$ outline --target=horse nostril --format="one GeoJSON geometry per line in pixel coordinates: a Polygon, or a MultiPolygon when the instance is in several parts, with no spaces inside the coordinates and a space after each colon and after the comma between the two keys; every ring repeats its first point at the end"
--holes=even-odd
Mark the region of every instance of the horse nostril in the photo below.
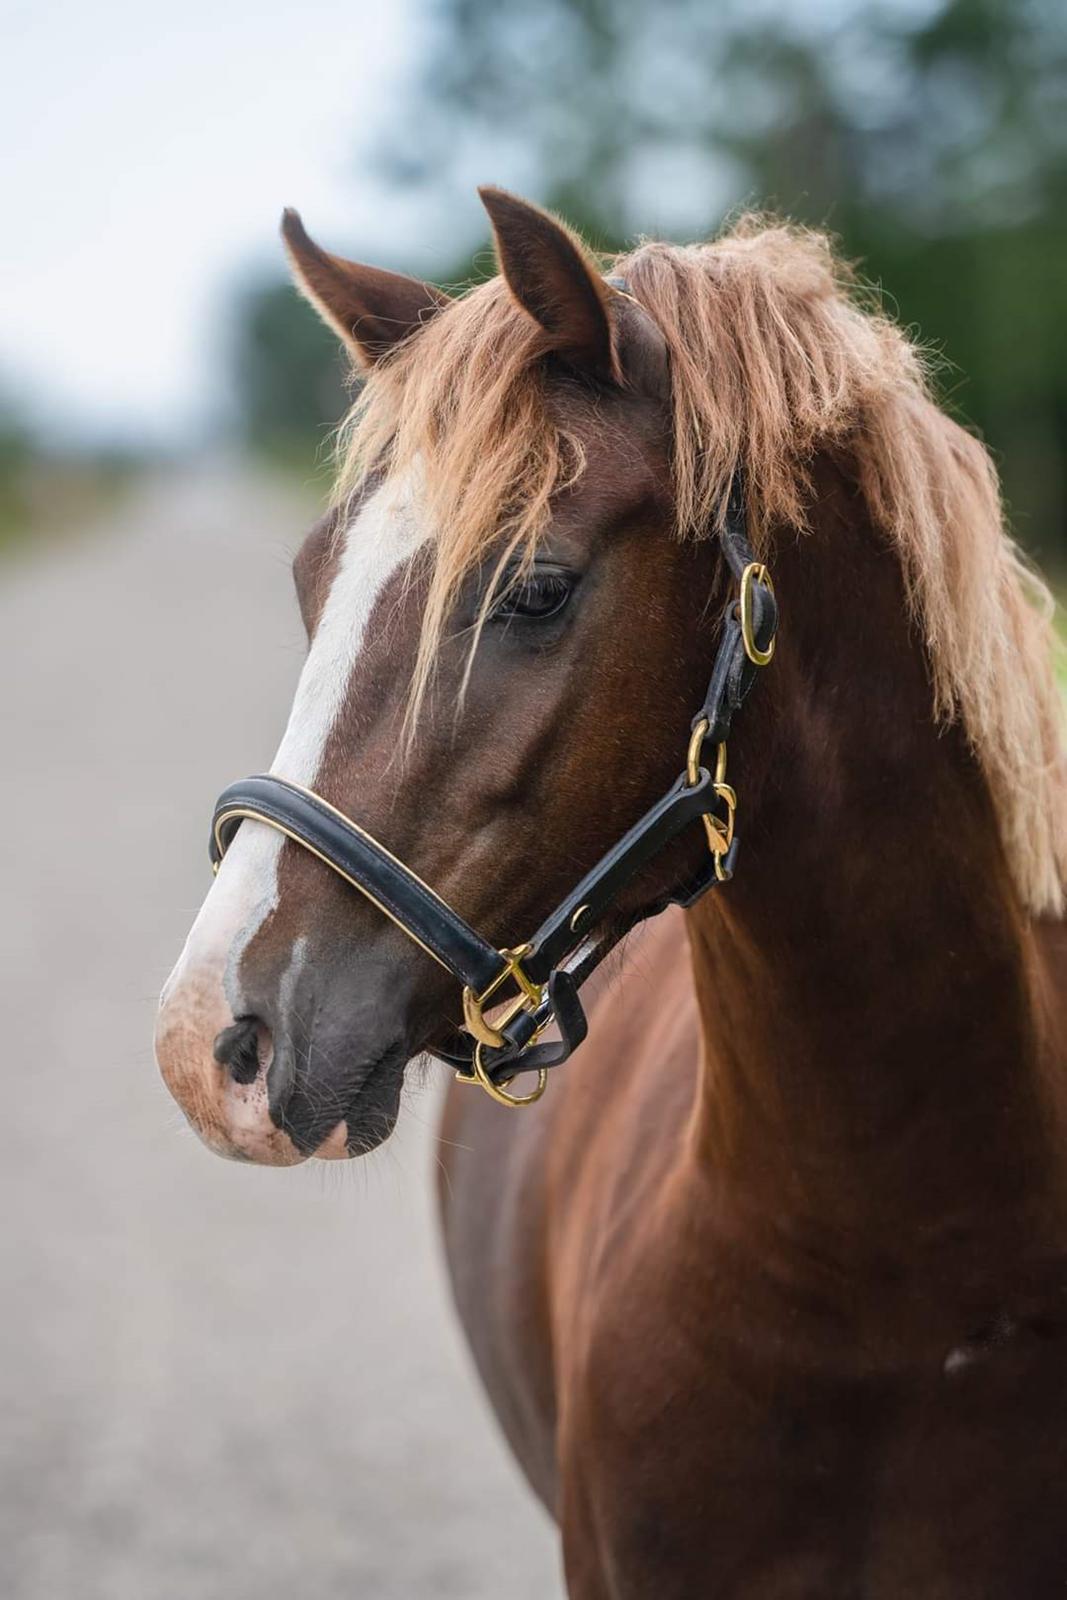
{"type": "Polygon", "coordinates": [[[228,1069],[233,1080],[240,1084],[250,1084],[257,1077],[261,1064],[261,1040],[264,1047],[264,1060],[269,1053],[270,1041],[269,1030],[254,1017],[246,1016],[220,1032],[215,1039],[213,1052],[215,1060],[228,1069]]]}

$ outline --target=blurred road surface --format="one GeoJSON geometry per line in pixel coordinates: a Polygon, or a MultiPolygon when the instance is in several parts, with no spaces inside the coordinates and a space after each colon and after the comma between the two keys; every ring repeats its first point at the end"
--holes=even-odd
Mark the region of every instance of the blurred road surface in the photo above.
{"type": "Polygon", "coordinates": [[[221,467],[149,483],[102,528],[6,563],[0,573],[3,756],[0,765],[0,1008],[4,1047],[0,1349],[0,1593],[8,1600],[234,1600],[549,1600],[561,1594],[555,1538],[500,1443],[462,1347],[439,1261],[431,1199],[436,1093],[412,1088],[395,1138],[367,1162],[276,1171],[242,1168],[211,1157],[187,1130],[158,1078],[150,1047],[156,996],[209,881],[204,847],[211,800],[224,782],[268,763],[280,735],[303,647],[286,564],[312,507],[292,491],[221,467]]]}

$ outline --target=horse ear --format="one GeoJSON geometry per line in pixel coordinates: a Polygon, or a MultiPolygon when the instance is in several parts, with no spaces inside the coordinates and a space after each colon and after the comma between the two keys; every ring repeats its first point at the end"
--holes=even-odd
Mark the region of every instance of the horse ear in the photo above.
{"type": "Polygon", "coordinates": [[[543,210],[494,186],[483,186],[478,191],[492,223],[500,269],[515,299],[549,336],[550,348],[571,364],[606,382],[619,382],[620,371],[609,307],[609,291],[590,256],[565,226],[543,210]]]}
{"type": "Polygon", "coordinates": [[[281,228],[297,287],[326,322],[338,333],[360,366],[371,367],[392,348],[448,303],[448,297],[431,285],[420,280],[350,261],[326,252],[309,237],[297,211],[285,209],[281,228]]]}

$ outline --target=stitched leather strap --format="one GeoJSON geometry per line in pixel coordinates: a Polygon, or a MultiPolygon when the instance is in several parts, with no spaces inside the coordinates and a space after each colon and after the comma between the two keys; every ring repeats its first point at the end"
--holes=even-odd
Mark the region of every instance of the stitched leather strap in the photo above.
{"type": "MultiPolygon", "coordinates": [[[[651,919],[673,904],[688,907],[707,892],[732,877],[739,849],[736,838],[722,860],[723,879],[717,877],[711,857],[693,878],[622,920],[618,919],[583,942],[562,961],[549,978],[544,1002],[535,1012],[522,1012],[503,1028],[507,1042],[503,1047],[485,1052],[485,1064],[494,1082],[505,1083],[522,1071],[548,1069],[565,1062],[587,1035],[587,1022],[579,997],[580,988],[630,931],[644,921],[651,919]],[[537,1033],[551,1022],[556,1024],[560,1037],[555,1041],[531,1044],[537,1033]]],[[[460,1070],[469,1069],[473,1056],[473,1043],[459,1034],[450,1047],[438,1046],[428,1053],[460,1070]]]]}
{"type": "Polygon", "coordinates": [[[211,855],[213,865],[220,861],[242,820],[249,817],[274,827],[318,856],[368,898],[431,956],[479,994],[503,972],[505,965],[497,949],[482,938],[448,904],[374,838],[313,793],[274,775],[255,775],[229,786],[217,800],[212,826],[211,855]]]}
{"type": "MultiPolygon", "coordinates": [[[[708,722],[707,743],[717,744],[728,739],[733,717],[750,691],[759,670],[746,653],[740,619],[738,603],[733,601],[724,617],[719,644],[704,703],[692,722],[694,729],[703,718],[708,722]]],[[[730,571],[738,582],[755,557],[747,536],[739,481],[734,482],[720,540],[730,571]]],[[[760,650],[769,648],[778,628],[778,608],[773,592],[761,582],[752,583],[753,631],[760,650]]]]}
{"type": "Polygon", "coordinates": [[[598,925],[623,887],[688,824],[714,807],[710,774],[702,767],[697,785],[688,786],[684,773],[658,802],[614,845],[549,916],[533,936],[529,953],[523,959],[523,968],[536,983],[544,983],[565,953],[574,948],[582,936],[598,925]]]}

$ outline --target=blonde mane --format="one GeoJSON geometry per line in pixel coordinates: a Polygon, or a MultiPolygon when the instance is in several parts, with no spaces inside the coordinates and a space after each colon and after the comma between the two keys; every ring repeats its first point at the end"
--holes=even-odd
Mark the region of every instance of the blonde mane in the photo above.
{"type": "MultiPolygon", "coordinates": [[[[930,398],[921,355],[902,330],[861,297],[851,273],[821,234],[746,216],[716,242],[682,247],[649,242],[611,264],[661,329],[670,353],[673,414],[673,481],[678,531],[703,538],[721,516],[733,474],[743,468],[752,537],[763,546],[776,526],[806,527],[810,464],[818,450],[835,447],[853,460],[871,515],[899,552],[912,614],[927,650],[934,716],[943,723],[961,720],[988,780],[1020,894],[1033,912],[1062,912],[1067,881],[1067,772],[1060,705],[1052,670],[1052,596],[1020,556],[1004,525],[996,473],[984,445],[943,414],[930,398]]],[[[562,428],[545,390],[545,335],[496,278],[469,291],[381,362],[364,386],[342,431],[338,497],[350,497],[370,471],[418,470],[434,538],[432,573],[414,692],[422,694],[457,587],[474,567],[489,559],[499,577],[508,563],[530,559],[550,515],[552,496],[584,470],[580,442],[562,428]]]]}

